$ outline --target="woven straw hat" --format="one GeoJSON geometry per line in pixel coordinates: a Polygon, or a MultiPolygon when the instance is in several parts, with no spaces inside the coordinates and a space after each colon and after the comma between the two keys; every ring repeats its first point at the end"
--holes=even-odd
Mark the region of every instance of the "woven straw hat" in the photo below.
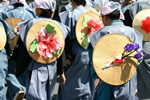
{"type": "Polygon", "coordinates": [[[20,21],[21,22],[23,21],[19,18],[9,18],[5,19],[6,22],[12,27],[14,28],[12,29],[15,29],[20,21]]]}
{"type": "Polygon", "coordinates": [[[58,59],[61,55],[64,49],[65,43],[65,41],[63,33],[59,26],[55,23],[51,21],[46,21],[42,20],[44,21],[40,21],[32,25],[32,26],[29,30],[26,37],[26,47],[29,54],[32,58],[33,59],[38,62],[40,63],[47,64],[52,62],[58,59]],[[57,54],[59,55],[54,55],[53,58],[47,58],[47,59],[40,55],[39,55],[37,51],[34,52],[34,53],[30,51],[30,46],[33,40],[35,40],[35,39],[42,27],[43,26],[47,26],[45,25],[49,24],[55,28],[56,32],[56,37],[60,39],[62,44],[62,48],[61,53],[57,54]]]}
{"type": "Polygon", "coordinates": [[[136,14],[136,16],[134,18],[132,26],[134,28],[143,34],[143,40],[146,41],[150,41],[150,9],[145,9],[136,14]]]}
{"type": "MultiPolygon", "coordinates": [[[[138,61],[133,57],[129,57],[125,59],[124,63],[120,64],[115,64],[108,68],[104,69],[103,68],[107,65],[111,63],[114,59],[122,54],[124,50],[124,48],[127,44],[131,43],[131,40],[128,38],[120,34],[116,34],[116,33],[114,34],[109,34],[104,36],[97,42],[93,52],[93,57],[92,55],[93,60],[93,64],[95,71],[101,80],[102,80],[106,83],[110,84],[111,85],[120,85],[125,83],[132,78],[134,74],[136,71],[136,69],[138,61]]],[[[135,54],[134,52],[131,56],[135,54]]]]}
{"type": "Polygon", "coordinates": [[[93,12],[98,13],[98,11],[92,7],[87,7],[87,9],[93,12]]]}
{"type": "MultiPolygon", "coordinates": [[[[18,18],[8,18],[4,20],[8,23],[9,27],[10,26],[14,29],[17,27],[18,23],[22,22],[22,20],[18,18]]],[[[19,38],[18,33],[17,35],[14,31],[14,35],[15,33],[16,37],[12,39],[9,39],[9,40],[11,43],[10,49],[13,50],[14,50],[14,49],[16,46],[17,42],[19,38]]]]}
{"type": "Polygon", "coordinates": [[[4,47],[6,43],[7,38],[6,37],[6,33],[3,27],[0,25],[0,38],[1,36],[0,43],[0,49],[1,51],[4,47]]]}
{"type": "Polygon", "coordinates": [[[86,48],[82,43],[83,39],[82,41],[82,33],[83,35],[82,31],[84,31],[85,27],[83,26],[84,16],[87,15],[91,17],[92,18],[97,19],[95,20],[100,20],[100,16],[96,13],[91,11],[90,12],[86,12],[81,15],[80,16],[77,22],[76,27],[76,34],[77,40],[81,47],[83,47],[85,50],[86,48]]]}

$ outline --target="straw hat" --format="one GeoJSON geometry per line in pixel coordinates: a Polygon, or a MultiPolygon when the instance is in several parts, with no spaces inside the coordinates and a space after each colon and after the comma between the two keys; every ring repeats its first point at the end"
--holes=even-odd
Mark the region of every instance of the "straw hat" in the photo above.
{"type": "MultiPolygon", "coordinates": [[[[4,20],[9,24],[7,25],[11,26],[15,31],[15,29],[20,21],[21,23],[22,21],[22,20],[18,18],[8,18],[4,20]]],[[[16,34],[15,32],[13,33],[17,36],[15,38],[11,39],[8,40],[12,43],[11,44],[10,49],[13,51],[16,46],[17,42],[19,38],[18,34],[16,34]]]]}
{"type": "Polygon", "coordinates": [[[98,11],[92,7],[87,7],[87,9],[93,12],[98,13],[98,11]]]}
{"type": "Polygon", "coordinates": [[[0,50],[2,50],[5,46],[7,37],[6,39],[6,33],[3,27],[0,25],[0,38],[1,36],[0,43],[0,50]]]}
{"type": "Polygon", "coordinates": [[[81,15],[80,16],[77,22],[76,27],[76,35],[78,43],[81,45],[81,48],[82,46],[85,50],[86,48],[82,43],[83,39],[82,41],[82,33],[83,35],[82,31],[84,31],[85,27],[83,26],[84,16],[87,15],[92,18],[97,19],[95,20],[100,20],[100,16],[96,13],[91,11],[90,12],[86,12],[81,15]]]}
{"type": "MultiPolygon", "coordinates": [[[[124,48],[127,44],[131,43],[131,40],[128,38],[120,34],[116,34],[117,33],[113,34],[109,34],[104,36],[97,42],[93,52],[93,64],[95,71],[101,80],[102,80],[106,83],[110,84],[111,85],[121,85],[125,83],[132,78],[134,74],[136,71],[136,69],[138,61],[133,57],[129,57],[125,59],[124,63],[120,64],[115,64],[110,67],[106,69],[102,69],[107,65],[110,64],[116,57],[121,56],[124,50],[124,48]]],[[[134,53],[131,56],[136,54],[134,53]]]]}
{"type": "Polygon", "coordinates": [[[143,34],[143,40],[146,41],[150,41],[150,9],[145,9],[136,14],[136,16],[134,18],[132,26],[134,28],[143,34]]]}
{"type": "Polygon", "coordinates": [[[51,21],[46,21],[42,20],[44,21],[40,21],[32,25],[32,26],[29,30],[26,37],[26,47],[29,54],[32,58],[33,59],[38,62],[41,63],[45,64],[50,63],[58,59],[61,55],[64,49],[65,43],[65,41],[63,33],[59,26],[55,23],[51,21]],[[60,54],[56,55],[53,56],[53,58],[49,58],[47,59],[42,56],[40,56],[36,50],[34,53],[30,51],[30,46],[33,41],[33,39],[34,41],[36,37],[44,24],[45,27],[48,23],[49,24],[55,28],[57,35],[56,33],[56,37],[60,39],[62,44],[62,49],[60,54]]]}

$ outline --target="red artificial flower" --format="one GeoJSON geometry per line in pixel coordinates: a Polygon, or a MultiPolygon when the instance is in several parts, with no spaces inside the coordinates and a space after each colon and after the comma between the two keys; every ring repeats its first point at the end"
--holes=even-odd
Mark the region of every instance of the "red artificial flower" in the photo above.
{"type": "Polygon", "coordinates": [[[89,33],[88,31],[88,35],[89,35],[94,32],[95,32],[101,28],[103,27],[102,21],[99,21],[94,19],[90,19],[87,23],[87,24],[90,29],[89,33]]]}
{"type": "Polygon", "coordinates": [[[118,64],[122,64],[125,58],[122,58],[123,57],[126,55],[124,54],[121,55],[121,59],[115,58],[115,60],[109,65],[118,64]]]}
{"type": "Polygon", "coordinates": [[[141,29],[143,29],[148,35],[150,32],[150,17],[148,17],[144,20],[142,20],[142,24],[141,29]]]}
{"type": "Polygon", "coordinates": [[[125,59],[118,59],[116,58],[110,65],[116,64],[120,64],[124,62],[122,61],[125,59]]]}
{"type": "Polygon", "coordinates": [[[19,32],[19,27],[17,27],[17,32],[19,32]]]}

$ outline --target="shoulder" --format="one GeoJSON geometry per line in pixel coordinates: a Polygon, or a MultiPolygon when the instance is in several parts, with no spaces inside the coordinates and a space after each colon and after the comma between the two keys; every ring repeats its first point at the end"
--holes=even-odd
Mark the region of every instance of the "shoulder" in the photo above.
{"type": "Polygon", "coordinates": [[[137,31],[135,29],[129,26],[126,26],[124,25],[125,30],[127,30],[131,32],[137,31]]]}
{"type": "Polygon", "coordinates": [[[97,31],[100,33],[104,33],[105,34],[110,33],[110,31],[112,28],[112,26],[105,26],[97,31]]]}

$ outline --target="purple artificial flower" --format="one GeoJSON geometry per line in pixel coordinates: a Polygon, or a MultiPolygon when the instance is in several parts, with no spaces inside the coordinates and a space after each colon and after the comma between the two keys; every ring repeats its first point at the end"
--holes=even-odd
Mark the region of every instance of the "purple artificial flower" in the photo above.
{"type": "Polygon", "coordinates": [[[134,55],[134,58],[138,59],[142,57],[142,55],[143,51],[141,49],[140,53],[138,50],[137,53],[138,54],[134,55]]]}
{"type": "Polygon", "coordinates": [[[139,48],[139,44],[134,44],[134,50],[138,50],[139,48]]]}
{"type": "Polygon", "coordinates": [[[127,44],[124,48],[125,50],[129,52],[130,51],[131,51],[135,48],[133,43],[129,44],[127,44]]]}

